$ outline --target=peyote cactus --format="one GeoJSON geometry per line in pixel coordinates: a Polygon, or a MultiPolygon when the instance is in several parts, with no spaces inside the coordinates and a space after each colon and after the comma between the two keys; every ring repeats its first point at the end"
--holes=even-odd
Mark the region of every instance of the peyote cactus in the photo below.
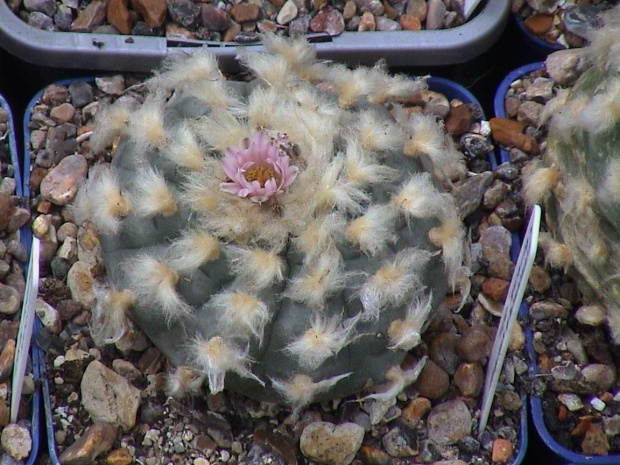
{"type": "Polygon", "coordinates": [[[606,15],[604,28],[592,32],[591,45],[588,50],[590,66],[580,77],[570,91],[562,93],[548,104],[547,112],[555,114],[550,124],[546,150],[542,162],[531,168],[524,186],[525,197],[531,203],[542,202],[546,208],[546,216],[550,234],[541,236],[547,259],[552,265],[577,271],[579,275],[578,283],[587,299],[606,307],[611,334],[616,343],[620,342],[620,219],[620,44],[617,39],[620,33],[620,9],[617,8],[606,15]]]}
{"type": "Polygon", "coordinates": [[[244,53],[240,58],[256,78],[250,82],[229,81],[222,76],[213,57],[201,52],[171,61],[148,82],[149,94],[137,109],[116,103],[101,113],[91,144],[95,152],[118,143],[111,164],[94,166],[76,201],[81,225],[95,225],[103,249],[109,287],[100,291],[92,322],[92,335],[100,342],[121,343],[131,336],[134,323],[180,368],[171,377],[172,391],[193,390],[206,378],[211,392],[226,388],[259,400],[287,402],[297,410],[312,401],[346,396],[382,384],[383,396],[393,395],[416,376],[424,360],[410,373],[400,367],[406,352],[418,344],[425,323],[461,274],[464,233],[453,199],[441,186],[464,173],[460,154],[432,116],[406,112],[393,102],[410,97],[426,87],[424,80],[389,76],[380,68],[349,69],[317,62],[312,48],[302,40],[291,41],[268,35],[264,40],[268,53],[244,53]]]}

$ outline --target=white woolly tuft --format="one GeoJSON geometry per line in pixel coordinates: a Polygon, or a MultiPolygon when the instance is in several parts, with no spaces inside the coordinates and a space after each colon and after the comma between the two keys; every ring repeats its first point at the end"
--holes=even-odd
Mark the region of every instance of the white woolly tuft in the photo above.
{"type": "Polygon", "coordinates": [[[218,110],[223,111],[229,110],[234,112],[243,107],[243,104],[236,99],[231,93],[230,89],[225,79],[212,80],[196,82],[184,89],[183,95],[191,96],[199,100],[206,106],[211,108],[216,111],[218,110]]]}
{"type": "Polygon", "coordinates": [[[578,216],[592,216],[592,209],[596,202],[596,194],[592,185],[590,185],[585,177],[570,177],[564,184],[564,194],[559,200],[563,211],[570,212],[571,215],[578,216]]]}
{"type": "Polygon", "coordinates": [[[200,394],[201,388],[205,378],[202,374],[201,376],[188,366],[182,365],[171,370],[166,377],[166,386],[165,391],[168,395],[177,399],[181,399],[190,396],[195,396],[200,394]]]}
{"type": "Polygon", "coordinates": [[[447,194],[442,206],[443,213],[440,217],[442,224],[430,229],[428,235],[430,241],[436,246],[442,248],[442,257],[445,266],[449,284],[454,291],[458,274],[462,263],[465,238],[465,231],[455,206],[453,197],[447,194]]]}
{"type": "Polygon", "coordinates": [[[220,111],[215,111],[206,116],[199,117],[193,125],[194,133],[208,146],[224,154],[228,147],[236,147],[245,138],[250,138],[252,134],[249,128],[243,124],[233,115],[228,112],[220,111]]]}
{"type": "Polygon", "coordinates": [[[246,336],[251,333],[260,341],[262,341],[264,327],[269,319],[270,313],[266,304],[254,296],[241,292],[225,292],[214,295],[206,305],[217,311],[219,315],[219,325],[227,332],[233,336],[246,336]]]}
{"type": "Polygon", "coordinates": [[[553,238],[548,232],[541,232],[539,235],[539,244],[545,253],[545,262],[555,268],[563,269],[565,272],[572,265],[574,260],[572,250],[568,245],[561,243],[553,238]]]}
{"type": "Polygon", "coordinates": [[[200,230],[192,230],[190,231],[185,231],[180,238],[172,242],[166,252],[166,262],[171,269],[183,275],[190,275],[193,273],[205,263],[217,259],[220,254],[220,245],[218,241],[207,232],[200,230]]]}
{"type": "Polygon", "coordinates": [[[282,99],[281,92],[278,92],[278,89],[271,87],[265,88],[258,88],[254,90],[248,98],[248,105],[247,110],[249,121],[254,127],[261,128],[271,128],[274,110],[280,104],[282,99]]]}
{"type": "Polygon", "coordinates": [[[558,90],[555,96],[545,104],[539,116],[538,122],[540,126],[544,125],[560,111],[561,111],[567,103],[568,98],[570,89],[558,89],[558,90]]]}
{"type": "Polygon", "coordinates": [[[346,65],[336,64],[329,67],[327,71],[327,78],[332,84],[337,92],[339,105],[343,108],[348,108],[355,104],[360,98],[365,97],[373,90],[376,82],[369,78],[370,74],[368,68],[361,67],[351,71],[346,65]]]}
{"type": "Polygon", "coordinates": [[[167,133],[164,127],[164,104],[161,98],[156,96],[146,100],[131,116],[128,123],[127,134],[137,147],[146,149],[161,148],[167,145],[168,140],[167,133]]]}
{"type": "Polygon", "coordinates": [[[620,201],[620,160],[614,158],[608,162],[605,172],[604,179],[599,191],[599,195],[602,202],[612,204],[620,201]]]}
{"type": "Polygon", "coordinates": [[[344,217],[334,213],[332,213],[316,219],[310,223],[295,239],[296,245],[303,254],[306,255],[306,260],[312,260],[317,257],[325,250],[332,247],[341,242],[343,233],[346,227],[346,221],[344,217]]]}
{"type": "Polygon", "coordinates": [[[349,241],[359,246],[362,251],[371,256],[375,255],[385,249],[389,243],[394,243],[398,239],[394,231],[394,225],[398,212],[392,205],[371,205],[364,215],[357,218],[350,223],[347,228],[345,234],[345,238],[349,241]]]}
{"type": "Polygon", "coordinates": [[[393,151],[402,148],[405,136],[400,127],[396,125],[391,121],[387,119],[385,115],[381,115],[375,110],[367,110],[360,113],[359,118],[358,127],[361,144],[364,150],[375,152],[393,151]]]}
{"type": "Polygon", "coordinates": [[[99,152],[112,145],[115,138],[126,134],[128,127],[128,123],[132,116],[131,110],[124,105],[117,104],[115,105],[110,105],[100,110],[95,117],[95,128],[90,139],[90,148],[93,153],[99,152]]]}
{"type": "Polygon", "coordinates": [[[348,140],[345,157],[344,175],[347,180],[365,186],[372,184],[387,182],[397,179],[399,171],[382,164],[373,163],[374,160],[369,160],[358,141],[352,140],[348,140]]]}
{"type": "Polygon", "coordinates": [[[218,177],[210,174],[222,169],[221,168],[218,161],[208,158],[205,164],[204,172],[202,171],[193,173],[185,179],[182,185],[183,196],[180,197],[180,201],[187,205],[193,210],[203,216],[205,215],[209,216],[214,214],[217,210],[221,198],[224,193],[218,185],[223,181],[218,177]]]}
{"type": "Polygon", "coordinates": [[[198,339],[195,340],[192,347],[195,361],[198,368],[206,374],[209,383],[209,387],[211,394],[215,394],[224,390],[224,384],[225,376],[228,371],[232,371],[242,377],[253,379],[264,386],[264,382],[252,373],[248,367],[251,362],[249,358],[247,349],[243,351],[229,343],[219,336],[214,336],[208,340],[198,339]]]}
{"type": "Polygon", "coordinates": [[[418,345],[421,340],[422,327],[427,320],[432,310],[432,292],[424,299],[416,299],[408,306],[405,318],[394,320],[390,323],[387,333],[390,341],[389,350],[396,350],[409,351],[418,345]]]}
{"type": "Polygon", "coordinates": [[[322,314],[314,313],[310,328],[299,337],[287,345],[284,350],[297,358],[300,366],[306,370],[315,370],[328,358],[338,354],[342,348],[348,345],[352,339],[352,333],[359,319],[359,316],[348,319],[343,322],[340,316],[335,316],[329,320],[322,314]]]}
{"type": "Polygon", "coordinates": [[[203,169],[205,165],[205,152],[204,148],[200,146],[193,132],[187,124],[181,124],[174,139],[175,143],[170,145],[168,148],[163,150],[163,154],[174,163],[185,169],[196,171],[203,169]]]}
{"type": "Polygon", "coordinates": [[[411,113],[408,124],[410,131],[411,137],[404,147],[403,153],[407,156],[414,158],[425,155],[430,159],[433,164],[435,174],[442,180],[446,179],[451,180],[461,177],[466,173],[466,168],[462,154],[456,148],[452,140],[443,130],[437,122],[434,116],[417,113],[411,113]]]}
{"type": "Polygon", "coordinates": [[[94,287],[96,302],[92,310],[90,328],[93,339],[97,345],[113,344],[120,340],[130,331],[132,324],[128,318],[128,312],[130,308],[136,301],[136,295],[130,290],[126,290],[118,291],[114,289],[102,288],[94,287]]]}
{"type": "Polygon", "coordinates": [[[346,279],[343,269],[342,257],[336,249],[329,249],[314,260],[305,264],[300,277],[296,277],[290,282],[286,295],[294,301],[303,302],[312,307],[319,308],[323,306],[326,300],[330,295],[344,287],[346,279]]]}
{"type": "Polygon", "coordinates": [[[391,76],[384,71],[380,71],[382,75],[379,79],[384,82],[372,91],[368,97],[370,103],[381,105],[390,100],[400,100],[408,98],[421,91],[427,89],[426,77],[413,78],[407,75],[402,74],[391,76]]]}
{"type": "Polygon", "coordinates": [[[276,252],[263,250],[258,248],[246,248],[234,246],[228,246],[226,250],[231,266],[232,271],[236,278],[238,283],[242,288],[257,291],[264,289],[275,283],[283,280],[286,267],[284,261],[276,252]]]}
{"type": "Polygon", "coordinates": [[[181,297],[175,288],[178,281],[178,274],[167,266],[166,263],[148,255],[143,255],[127,263],[125,270],[131,287],[135,293],[138,301],[145,307],[152,307],[154,311],[160,311],[168,322],[191,314],[191,308],[181,297]]]}
{"type": "Polygon", "coordinates": [[[593,134],[599,134],[614,129],[620,121],[620,82],[614,81],[605,92],[595,95],[590,100],[589,104],[582,109],[578,116],[578,121],[585,130],[593,134]]]}
{"type": "Polygon", "coordinates": [[[424,356],[411,368],[404,370],[399,366],[394,366],[389,369],[386,374],[386,380],[388,381],[387,390],[369,395],[362,398],[360,401],[364,401],[372,399],[382,402],[386,402],[394,400],[403,390],[407,386],[415,382],[423,369],[428,357],[424,356]]]}
{"type": "Polygon", "coordinates": [[[181,88],[199,81],[221,79],[221,73],[215,55],[204,50],[196,49],[193,53],[186,55],[173,55],[168,57],[163,63],[161,72],[149,81],[150,87],[154,88],[158,86],[168,90],[181,88]]]}
{"type": "Polygon", "coordinates": [[[378,319],[381,311],[388,305],[396,306],[401,305],[410,297],[417,295],[423,288],[419,278],[421,270],[425,267],[432,254],[426,251],[414,248],[407,248],[397,253],[393,260],[389,261],[364,283],[359,292],[362,305],[364,309],[362,316],[362,321],[374,320],[378,319]]]}
{"type": "Polygon", "coordinates": [[[132,193],[131,198],[133,207],[133,211],[137,216],[150,217],[161,215],[168,218],[177,212],[177,204],[175,198],[168,185],[163,175],[151,166],[149,166],[140,173],[135,179],[135,189],[132,193]]]}
{"type": "Polygon", "coordinates": [[[316,63],[316,52],[313,46],[308,43],[303,37],[295,38],[286,38],[273,34],[266,34],[262,36],[262,42],[268,52],[275,55],[281,56],[289,65],[294,73],[303,80],[314,81],[322,68],[323,67],[316,63]]]}
{"type": "Polygon", "coordinates": [[[316,382],[313,382],[309,376],[302,374],[297,374],[293,376],[287,381],[275,379],[270,379],[274,388],[293,409],[292,417],[296,417],[303,408],[313,402],[316,396],[331,389],[341,380],[346,378],[353,373],[347,373],[316,382]]]}
{"type": "Polygon", "coordinates": [[[259,53],[248,50],[242,50],[237,56],[241,63],[252,72],[253,75],[270,86],[280,88],[289,85],[294,78],[293,72],[287,60],[280,56],[263,53],[259,53]]]}
{"type": "Polygon", "coordinates": [[[560,181],[560,174],[555,166],[540,168],[537,163],[524,171],[523,197],[529,205],[538,204],[545,200],[557,186],[560,181]]]}
{"type": "Polygon", "coordinates": [[[119,232],[122,223],[122,219],[129,215],[132,203],[123,195],[116,171],[107,166],[104,170],[100,165],[90,169],[90,178],[81,188],[74,204],[76,208],[76,218],[80,224],[85,220],[91,221],[102,234],[115,234],[119,232]]]}
{"type": "Polygon", "coordinates": [[[406,214],[416,218],[429,218],[438,216],[441,212],[441,205],[444,200],[442,193],[437,189],[433,183],[430,173],[414,173],[408,180],[401,189],[391,200],[391,204],[398,208],[406,214]]]}
{"type": "Polygon", "coordinates": [[[325,168],[322,179],[317,187],[315,198],[318,212],[331,211],[334,207],[343,212],[360,213],[362,210],[362,205],[368,203],[370,199],[369,194],[359,187],[358,183],[348,182],[344,179],[343,173],[345,160],[344,157],[338,157],[325,168]]]}

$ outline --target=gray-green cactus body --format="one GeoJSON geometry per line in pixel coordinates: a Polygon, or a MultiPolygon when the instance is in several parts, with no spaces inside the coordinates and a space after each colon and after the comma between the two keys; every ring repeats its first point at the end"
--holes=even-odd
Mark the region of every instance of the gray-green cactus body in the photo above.
{"type": "Polygon", "coordinates": [[[552,262],[558,257],[557,263],[578,272],[577,281],[587,300],[603,305],[607,309],[610,328],[615,341],[620,343],[620,250],[618,246],[620,239],[620,69],[618,65],[618,51],[613,49],[601,50],[603,36],[616,37],[620,29],[613,21],[598,33],[598,37],[588,53],[593,64],[581,76],[572,88],[551,104],[559,105],[551,122],[544,160],[528,178],[525,192],[532,202],[541,201],[545,207],[547,223],[554,238],[547,251],[552,262]]]}
{"type": "MultiPolygon", "coordinates": [[[[102,117],[103,146],[115,135],[122,135],[110,167],[100,176],[93,175],[81,193],[86,216],[98,227],[110,289],[96,311],[92,329],[101,341],[114,342],[126,336],[128,323],[111,315],[124,312],[177,365],[188,366],[208,379],[211,392],[226,388],[259,400],[286,401],[298,408],[314,400],[343,397],[372,386],[401,382],[398,368],[408,350],[415,346],[431,311],[438,306],[460,268],[463,234],[453,200],[429,170],[443,172],[430,157],[416,151],[412,127],[396,122],[382,104],[371,103],[370,92],[354,95],[354,102],[343,102],[342,93],[319,91],[314,82],[336,82],[323,64],[313,79],[292,78],[276,85],[258,71],[263,55],[245,58],[259,78],[251,83],[230,83],[213,70],[205,88],[203,80],[169,84],[166,71],[152,81],[154,98],[110,130],[102,117]],[[230,147],[251,147],[260,132],[267,135],[296,169],[294,180],[280,193],[260,202],[224,191],[221,184],[231,181],[221,167],[230,147]],[[130,295],[121,306],[115,297],[124,290],[130,295]],[[102,192],[113,192],[112,199],[101,206],[102,192]]],[[[412,81],[406,85],[412,93],[422,85],[412,81]]],[[[282,58],[275,56],[274,62],[294,68],[282,58]]],[[[312,60],[304,69],[317,66],[312,60]]]]}

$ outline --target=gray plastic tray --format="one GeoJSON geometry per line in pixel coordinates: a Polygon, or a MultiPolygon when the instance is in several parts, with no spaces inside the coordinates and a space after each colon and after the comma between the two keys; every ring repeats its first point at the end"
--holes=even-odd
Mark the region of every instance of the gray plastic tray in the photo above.
{"type": "MultiPolygon", "coordinates": [[[[163,37],[134,36],[45,31],[30,26],[17,17],[8,7],[5,0],[0,0],[0,45],[12,54],[30,63],[60,68],[77,68],[97,70],[145,72],[157,67],[163,57],[174,54],[186,53],[196,47],[208,47],[219,59],[223,71],[234,71],[238,66],[235,59],[239,45],[232,43],[169,40],[163,37]]],[[[389,66],[430,66],[447,65],[465,62],[489,49],[502,33],[509,16],[510,0],[488,0],[479,14],[463,25],[451,29],[414,31],[366,32],[346,32],[337,37],[318,36],[316,46],[319,58],[354,64],[371,65],[384,58],[389,66]]]]}

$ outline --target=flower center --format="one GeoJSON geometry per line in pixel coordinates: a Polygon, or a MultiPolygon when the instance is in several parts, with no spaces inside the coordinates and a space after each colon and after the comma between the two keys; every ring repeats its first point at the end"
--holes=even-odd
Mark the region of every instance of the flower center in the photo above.
{"type": "Polygon", "coordinates": [[[274,178],[275,180],[275,173],[273,169],[269,166],[254,166],[247,170],[244,175],[245,179],[249,182],[258,181],[261,187],[264,187],[265,184],[269,179],[274,178]]]}

